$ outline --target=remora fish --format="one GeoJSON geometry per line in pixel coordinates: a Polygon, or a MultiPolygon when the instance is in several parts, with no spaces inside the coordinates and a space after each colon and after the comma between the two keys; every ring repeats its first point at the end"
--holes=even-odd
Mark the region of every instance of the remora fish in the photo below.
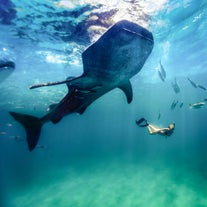
{"type": "Polygon", "coordinates": [[[46,86],[66,83],[69,91],[66,95],[57,105],[53,105],[48,113],[41,118],[39,118],[29,115],[14,112],[10,112],[14,119],[21,123],[24,127],[26,131],[28,147],[30,151],[34,149],[38,142],[42,125],[47,122],[50,121],[56,124],[66,115],[76,112],[82,114],[89,105],[106,93],[116,88],[120,88],[126,95],[129,104],[132,100],[133,96],[132,87],[129,79],[135,75],[140,71],[151,52],[154,44],[153,36],[151,32],[136,24],[125,20],[123,20],[115,24],[94,43],[85,50],[82,54],[83,70],[84,70],[83,74],[79,77],[59,82],[42,84],[30,87],[33,88],[41,86],[46,86]]]}

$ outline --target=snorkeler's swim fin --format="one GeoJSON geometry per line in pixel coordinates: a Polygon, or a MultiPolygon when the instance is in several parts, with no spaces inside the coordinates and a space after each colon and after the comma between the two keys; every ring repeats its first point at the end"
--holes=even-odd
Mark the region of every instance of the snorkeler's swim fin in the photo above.
{"type": "Polygon", "coordinates": [[[144,118],[142,118],[138,120],[137,119],[136,124],[141,127],[145,127],[148,126],[147,120],[144,118]],[[141,124],[144,122],[145,122],[145,124],[141,124]]]}
{"type": "Polygon", "coordinates": [[[32,151],[35,147],[37,145],[41,130],[42,124],[41,119],[33,116],[19,113],[13,112],[9,112],[14,119],[22,124],[26,131],[27,137],[27,143],[30,151],[32,151]]]}

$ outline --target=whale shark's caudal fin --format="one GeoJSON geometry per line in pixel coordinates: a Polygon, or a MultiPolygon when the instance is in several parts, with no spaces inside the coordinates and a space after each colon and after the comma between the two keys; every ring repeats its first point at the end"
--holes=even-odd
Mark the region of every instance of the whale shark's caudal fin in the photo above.
{"type": "Polygon", "coordinates": [[[35,148],[38,142],[41,130],[42,124],[41,119],[38,118],[33,116],[19,113],[13,112],[9,112],[14,119],[22,124],[26,131],[27,137],[27,141],[30,152],[31,151],[35,148]]]}

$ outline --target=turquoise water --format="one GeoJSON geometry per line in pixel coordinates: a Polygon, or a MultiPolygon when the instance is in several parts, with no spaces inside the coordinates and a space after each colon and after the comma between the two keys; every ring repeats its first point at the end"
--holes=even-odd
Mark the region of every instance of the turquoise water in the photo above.
{"type": "Polygon", "coordinates": [[[0,181],[0,207],[24,207],[29,206],[40,207],[90,207],[104,206],[111,207],[158,207],[172,206],[177,207],[207,207],[207,158],[206,105],[199,109],[190,109],[189,104],[199,102],[207,98],[206,90],[199,88],[194,88],[187,79],[187,76],[198,85],[207,87],[206,76],[207,72],[206,51],[206,25],[207,5],[205,1],[191,0],[159,1],[155,2],[151,1],[100,1],[99,4],[92,0],[74,1],[51,1],[1,0],[0,9],[0,58],[12,60],[16,63],[16,68],[7,79],[0,79],[0,181]],[[66,117],[56,125],[50,123],[44,124],[38,147],[30,153],[25,140],[24,128],[11,118],[7,111],[16,111],[41,116],[45,114],[49,105],[60,101],[67,91],[65,85],[29,90],[29,86],[35,83],[49,82],[63,80],[69,76],[79,76],[82,72],[81,53],[113,23],[121,19],[127,19],[140,24],[152,31],[155,41],[155,45],[152,53],[141,71],[131,79],[134,96],[131,104],[127,104],[125,95],[118,89],[109,92],[90,105],[82,115],[74,114],[66,117]],[[167,138],[156,135],[150,136],[145,128],[140,128],[135,124],[135,120],[144,117],[150,122],[158,126],[165,127],[173,121],[176,125],[175,130],[172,136],[167,138]],[[167,73],[165,83],[159,78],[158,73],[160,59],[167,73]],[[173,90],[171,84],[176,76],[181,92],[176,94],[173,90]],[[171,105],[174,100],[179,101],[175,109],[171,111],[171,105]],[[183,108],[178,106],[183,102],[183,108]]]}

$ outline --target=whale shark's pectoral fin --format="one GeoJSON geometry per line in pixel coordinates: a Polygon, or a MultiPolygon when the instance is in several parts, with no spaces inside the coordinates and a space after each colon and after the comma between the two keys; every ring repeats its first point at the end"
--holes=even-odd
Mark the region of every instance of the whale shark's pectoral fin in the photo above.
{"type": "Polygon", "coordinates": [[[67,84],[68,88],[70,85],[71,81],[81,78],[81,76],[79,77],[75,77],[71,76],[66,79],[67,80],[53,82],[49,82],[37,84],[32,85],[28,88],[33,89],[41,87],[51,86],[63,84],[67,84]]]}
{"type": "Polygon", "coordinates": [[[125,94],[127,98],[127,102],[130,103],[131,103],[132,99],[133,99],[133,95],[132,86],[129,80],[125,82],[123,82],[125,83],[121,85],[117,88],[120,88],[125,94]]]}

